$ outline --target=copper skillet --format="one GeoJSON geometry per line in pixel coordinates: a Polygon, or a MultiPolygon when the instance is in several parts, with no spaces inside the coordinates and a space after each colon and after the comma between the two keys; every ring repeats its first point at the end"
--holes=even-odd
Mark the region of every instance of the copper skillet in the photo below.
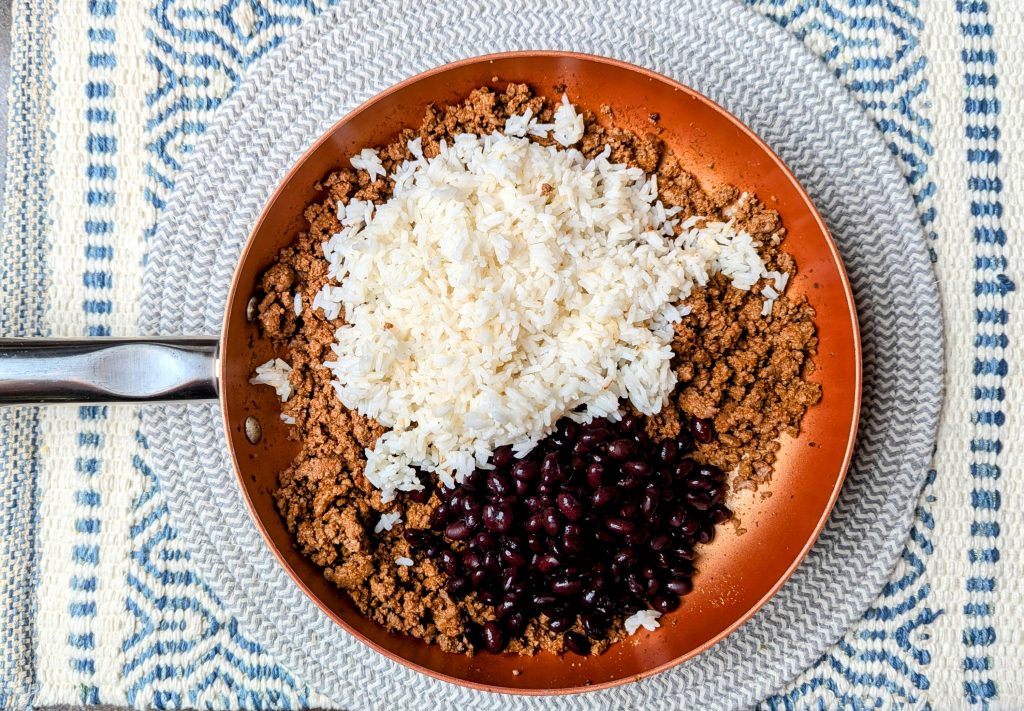
{"type": "Polygon", "coordinates": [[[852,454],[860,403],[861,350],[852,294],[838,251],[812,201],[785,165],[757,136],[715,103],[681,84],[647,70],[610,59],[560,52],[519,52],[465,60],[423,73],[383,92],[346,116],[305,153],[269,200],[243,251],[229,296],[221,338],[161,340],[7,341],[0,343],[0,402],[146,401],[219,398],[241,492],[267,542],[297,585],[333,620],[379,652],[410,667],[445,680],[487,690],[536,694],[566,693],[612,686],[651,675],[693,657],[741,626],[781,587],[813,545],[838,495],[852,454]],[[576,105],[596,112],[603,103],[611,106],[618,123],[641,132],[655,129],[704,183],[729,183],[755,194],[779,211],[790,233],[786,245],[801,269],[789,287],[790,293],[806,294],[816,311],[820,344],[814,378],[823,385],[823,401],[807,413],[799,438],[783,440],[769,497],[733,497],[743,531],[728,526],[701,554],[694,590],[656,632],[640,634],[595,657],[452,655],[411,638],[394,635],[367,619],[296,550],[271,500],[277,474],[297,453],[277,415],[280,407],[271,389],[248,384],[253,368],[274,355],[246,313],[260,274],[304,226],[303,208],[320,197],[313,185],[363,147],[387,143],[401,128],[418,125],[427,104],[456,101],[481,84],[502,88],[508,81],[525,81],[541,93],[553,96],[563,85],[576,105]]]}

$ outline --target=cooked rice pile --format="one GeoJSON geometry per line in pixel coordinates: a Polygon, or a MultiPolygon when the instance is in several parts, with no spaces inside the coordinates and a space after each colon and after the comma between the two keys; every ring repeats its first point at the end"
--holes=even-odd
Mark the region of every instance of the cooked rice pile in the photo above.
{"type": "MultiPolygon", "coordinates": [[[[678,305],[715,273],[725,274],[738,289],[749,290],[766,272],[753,238],[726,222],[690,218],[682,226],[657,198],[657,181],[638,168],[609,162],[608,151],[590,161],[577,150],[540,145],[528,139],[498,132],[483,136],[460,134],[433,159],[424,158],[416,139],[407,146],[415,157],[393,170],[394,195],[381,206],[356,199],[338,207],[343,229],[323,246],[333,280],[313,300],[328,318],[344,313],[346,324],[337,330],[336,359],[324,364],[334,371],[336,392],[344,405],[390,428],[367,454],[366,478],[390,501],[396,492],[421,488],[415,468],[436,474],[449,487],[486,463],[496,446],[511,445],[519,455],[528,451],[565,415],[584,421],[601,416],[615,417],[622,398],[647,415],[659,411],[677,381],[671,364],[673,327],[685,314],[678,305]]],[[[553,130],[557,141],[578,141],[582,134],[571,105],[564,101],[552,125],[541,126],[520,115],[515,132],[553,130]]],[[[374,176],[386,174],[377,155],[366,149],[352,163],[374,176]]]]}

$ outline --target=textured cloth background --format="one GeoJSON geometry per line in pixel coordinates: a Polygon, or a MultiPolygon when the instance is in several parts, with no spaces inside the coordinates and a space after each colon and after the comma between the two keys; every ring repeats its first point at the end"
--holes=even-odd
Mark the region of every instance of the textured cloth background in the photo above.
{"type": "MultiPolygon", "coordinates": [[[[947,323],[947,401],[935,462],[901,560],[878,601],[827,655],[762,705],[766,708],[1022,708],[1022,500],[1022,397],[1018,294],[1022,197],[1022,78],[1024,7],[1016,1],[754,0],[747,4],[793,32],[821,57],[873,117],[902,167],[931,237],[947,323]]],[[[295,0],[229,1],[26,0],[15,3],[4,235],[0,247],[0,332],[4,335],[118,335],[136,332],[146,245],[180,169],[213,113],[237,85],[249,65],[328,4],[295,0]]],[[[241,629],[189,562],[188,545],[171,525],[134,407],[11,409],[0,412],[0,458],[4,491],[0,528],[0,708],[79,702],[166,708],[288,708],[323,703],[306,679],[298,679],[259,648],[259,630],[241,629]]]]}

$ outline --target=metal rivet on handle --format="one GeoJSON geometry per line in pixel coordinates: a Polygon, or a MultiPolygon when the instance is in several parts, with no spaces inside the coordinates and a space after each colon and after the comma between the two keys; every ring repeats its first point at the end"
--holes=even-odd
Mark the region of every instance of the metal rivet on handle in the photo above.
{"type": "Polygon", "coordinates": [[[258,420],[255,417],[251,416],[245,419],[244,426],[245,435],[251,444],[256,444],[262,439],[262,429],[258,420]]]}
{"type": "Polygon", "coordinates": [[[246,310],[246,317],[249,322],[255,321],[258,315],[257,304],[257,299],[254,295],[247,303],[246,310]]]}

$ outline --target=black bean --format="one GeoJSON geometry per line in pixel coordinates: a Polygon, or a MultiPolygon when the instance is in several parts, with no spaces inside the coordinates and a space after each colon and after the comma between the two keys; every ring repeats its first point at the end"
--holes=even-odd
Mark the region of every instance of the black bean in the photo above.
{"type": "Polygon", "coordinates": [[[430,498],[432,492],[427,488],[425,487],[421,489],[408,492],[408,496],[413,502],[421,504],[427,503],[430,498]]]}
{"type": "Polygon", "coordinates": [[[484,508],[483,517],[483,522],[487,529],[495,533],[505,533],[511,528],[513,516],[512,509],[507,505],[489,505],[484,508]]]}
{"type": "Polygon", "coordinates": [[[639,503],[635,501],[628,501],[619,507],[619,513],[622,518],[632,519],[637,517],[641,511],[639,503]]]}
{"type": "Polygon", "coordinates": [[[623,417],[619,424],[620,431],[628,434],[632,434],[640,430],[643,422],[642,418],[631,414],[623,417]]]}
{"type": "Polygon", "coordinates": [[[620,461],[624,461],[630,458],[635,453],[636,445],[632,440],[622,439],[618,439],[611,442],[608,449],[609,455],[613,458],[620,461]]]}
{"type": "Polygon", "coordinates": [[[580,656],[586,656],[590,654],[591,648],[591,643],[585,636],[576,632],[567,632],[564,636],[565,643],[568,650],[580,656]]]}
{"type": "Polygon", "coordinates": [[[472,571],[469,575],[469,580],[472,587],[476,590],[480,590],[488,580],[489,574],[486,569],[479,568],[472,571]]]}
{"type": "Polygon", "coordinates": [[[611,532],[619,534],[627,534],[635,532],[637,528],[636,524],[632,521],[622,518],[614,517],[606,520],[605,523],[605,527],[611,532]]]}
{"type": "Polygon", "coordinates": [[[477,569],[484,565],[485,555],[479,551],[470,549],[463,552],[462,557],[462,562],[465,567],[471,570],[477,569]]]}
{"type": "Polygon", "coordinates": [[[527,619],[523,613],[518,611],[511,614],[505,621],[505,628],[511,636],[518,636],[523,631],[527,623],[527,619]]]}
{"type": "Polygon", "coordinates": [[[587,549],[586,543],[582,536],[567,534],[561,539],[561,548],[566,553],[572,555],[582,555],[587,549]]]}
{"type": "Polygon", "coordinates": [[[579,655],[584,658],[590,654],[590,640],[586,637],[578,632],[565,632],[565,646],[568,651],[575,655],[579,655]]]}
{"type": "Polygon", "coordinates": [[[680,455],[690,452],[694,450],[694,440],[691,434],[684,429],[682,429],[676,439],[680,455]]]}
{"type": "Polygon", "coordinates": [[[563,564],[560,558],[554,554],[550,553],[546,553],[538,558],[536,566],[543,573],[549,573],[560,569],[563,564]]]}
{"type": "Polygon", "coordinates": [[[623,471],[630,475],[641,478],[649,476],[653,471],[652,467],[647,462],[638,460],[631,460],[624,463],[622,466],[623,471]]]}
{"type": "Polygon", "coordinates": [[[553,481],[557,480],[558,474],[558,455],[554,453],[546,455],[541,465],[540,472],[543,478],[553,481]]]}
{"type": "Polygon", "coordinates": [[[649,546],[652,551],[662,551],[670,547],[672,543],[672,540],[670,535],[666,533],[658,533],[650,538],[649,546]]]}
{"type": "Polygon", "coordinates": [[[657,611],[663,613],[667,613],[671,612],[679,607],[680,603],[678,596],[670,595],[661,595],[653,598],[650,602],[652,608],[657,611]]]}
{"type": "Polygon", "coordinates": [[[564,596],[573,595],[580,593],[583,587],[583,583],[578,579],[566,577],[558,577],[551,584],[551,589],[555,594],[564,596]]]}
{"type": "Polygon", "coordinates": [[[457,599],[462,597],[469,591],[470,587],[468,579],[460,576],[449,578],[446,588],[450,596],[457,599]]]}
{"type": "Polygon", "coordinates": [[[480,550],[485,551],[493,549],[496,545],[496,541],[493,535],[487,531],[480,531],[474,535],[470,543],[470,545],[480,550]]]}
{"type": "Polygon", "coordinates": [[[446,504],[440,502],[437,507],[431,511],[428,519],[428,523],[432,529],[438,529],[443,527],[447,520],[448,510],[446,504]]]}
{"type": "Polygon", "coordinates": [[[639,596],[644,596],[646,593],[646,585],[644,579],[636,573],[630,573],[626,579],[627,586],[632,593],[639,596]]]}
{"type": "Polygon", "coordinates": [[[692,582],[687,578],[676,578],[667,582],[665,586],[667,591],[675,595],[681,596],[687,594],[692,591],[692,582]]]}
{"type": "Polygon", "coordinates": [[[638,530],[624,535],[623,539],[627,544],[635,546],[644,543],[648,540],[650,533],[648,529],[644,528],[638,528],[638,530]]]}
{"type": "Polygon", "coordinates": [[[699,511],[706,511],[711,505],[711,501],[708,496],[691,491],[686,494],[684,498],[690,506],[699,511]]]}
{"type": "Polygon", "coordinates": [[[527,583],[521,581],[513,584],[506,593],[507,598],[516,602],[521,602],[524,598],[528,589],[527,583]]]}
{"type": "Polygon", "coordinates": [[[546,593],[541,593],[534,596],[533,603],[539,609],[547,609],[558,603],[558,598],[552,594],[546,593]]]}
{"type": "Polygon", "coordinates": [[[521,568],[509,568],[504,571],[502,578],[502,582],[501,586],[503,591],[507,593],[519,582],[519,577],[521,568]]]}
{"type": "Polygon", "coordinates": [[[487,605],[493,605],[497,603],[499,599],[499,596],[491,590],[483,590],[476,593],[481,602],[487,605]]]}
{"type": "Polygon", "coordinates": [[[710,443],[714,438],[715,434],[713,421],[708,418],[701,418],[693,417],[690,424],[692,435],[697,441],[703,444],[710,443]]]}
{"type": "Polygon", "coordinates": [[[513,462],[514,457],[512,449],[510,446],[503,446],[495,449],[492,455],[492,462],[497,468],[501,469],[507,466],[513,462]]]}
{"type": "Polygon", "coordinates": [[[711,521],[716,524],[724,522],[732,517],[732,512],[725,506],[721,505],[717,505],[709,509],[708,516],[711,521]]]}
{"type": "Polygon", "coordinates": [[[439,559],[441,566],[445,573],[450,576],[455,576],[459,568],[459,562],[457,554],[449,549],[441,551],[439,559]]]}
{"type": "Polygon", "coordinates": [[[623,548],[615,553],[613,560],[621,566],[628,568],[631,568],[636,565],[638,558],[635,550],[631,548],[623,548]]]}
{"type": "Polygon", "coordinates": [[[485,485],[486,472],[482,470],[476,470],[468,476],[466,478],[461,486],[461,488],[472,492],[478,490],[485,485]]]}
{"type": "Polygon", "coordinates": [[[497,623],[493,621],[489,621],[483,625],[483,637],[484,645],[488,652],[496,654],[501,652],[504,648],[506,644],[505,635],[497,623]]]}
{"type": "Polygon", "coordinates": [[[535,553],[542,553],[548,549],[548,545],[544,538],[543,538],[538,534],[532,534],[527,537],[527,545],[530,550],[535,553]]]}
{"type": "Polygon", "coordinates": [[[584,589],[580,597],[581,602],[586,606],[590,607],[598,603],[601,597],[601,591],[592,585],[584,589]]]}
{"type": "Polygon", "coordinates": [[[524,502],[527,508],[531,512],[538,512],[550,505],[550,500],[546,497],[537,495],[529,497],[524,502]]]}
{"type": "Polygon", "coordinates": [[[549,536],[555,536],[560,534],[563,529],[563,523],[561,518],[555,508],[549,507],[542,512],[544,527],[549,536]]]}
{"type": "Polygon", "coordinates": [[[472,512],[465,515],[464,519],[465,525],[471,529],[469,530],[475,531],[479,528],[482,522],[482,515],[478,512],[472,512]]]}
{"type": "Polygon", "coordinates": [[[594,637],[598,637],[603,635],[607,629],[608,625],[608,620],[602,615],[593,610],[587,611],[580,614],[580,620],[586,633],[594,637]]]}
{"type": "Polygon", "coordinates": [[[505,599],[498,604],[495,609],[495,613],[498,619],[501,620],[506,618],[515,611],[517,607],[517,603],[511,600],[505,599]]]}
{"type": "Polygon", "coordinates": [[[577,521],[582,518],[584,513],[583,508],[578,499],[570,493],[564,491],[556,496],[556,500],[557,506],[560,512],[570,521],[577,521]]]}
{"type": "Polygon", "coordinates": [[[564,529],[564,535],[583,536],[584,534],[584,529],[582,525],[578,523],[567,523],[564,529]]]}
{"type": "Polygon", "coordinates": [[[596,428],[587,432],[580,437],[578,444],[583,445],[584,451],[589,450],[611,438],[611,432],[605,428],[596,428]]]}
{"type": "Polygon", "coordinates": [[[540,473],[540,467],[536,461],[530,460],[520,460],[513,465],[511,471],[513,477],[517,480],[528,482],[532,482],[536,480],[540,473]]]}
{"type": "Polygon", "coordinates": [[[567,616],[554,618],[549,620],[548,627],[551,631],[558,633],[570,630],[574,623],[574,620],[567,616]]]}
{"type": "Polygon", "coordinates": [[[670,465],[675,463],[679,455],[679,449],[678,444],[675,440],[669,439],[665,439],[661,441],[658,452],[658,458],[664,463],[670,465]]]}
{"type": "Polygon", "coordinates": [[[697,469],[697,476],[707,479],[716,480],[721,480],[724,476],[722,470],[715,466],[710,464],[702,464],[697,469]]]}
{"type": "Polygon", "coordinates": [[[514,485],[507,476],[495,471],[488,476],[487,485],[488,489],[493,493],[502,496],[510,495],[514,490],[514,485]]]}
{"type": "Polygon", "coordinates": [[[446,527],[444,532],[446,537],[452,540],[459,541],[469,538],[472,533],[472,529],[463,521],[457,521],[457,522],[450,524],[446,527]]]}
{"type": "Polygon", "coordinates": [[[703,478],[698,476],[692,476],[685,480],[685,486],[691,489],[703,491],[706,491],[714,487],[714,483],[712,480],[703,478]]]}
{"type": "Polygon", "coordinates": [[[617,487],[611,486],[605,486],[597,489],[593,494],[591,498],[592,503],[595,508],[605,508],[617,502],[619,498],[619,493],[617,487]]]}
{"type": "Polygon", "coordinates": [[[684,458],[679,461],[675,468],[675,477],[681,480],[686,479],[696,470],[696,463],[691,458],[684,458]]]}
{"type": "Polygon", "coordinates": [[[525,552],[526,545],[518,546],[511,546],[512,541],[508,541],[501,550],[502,559],[512,567],[519,567],[527,564],[527,558],[525,552]]]}
{"type": "Polygon", "coordinates": [[[580,425],[571,419],[565,418],[558,424],[558,429],[566,439],[568,442],[578,438],[580,436],[581,430],[580,425]]]}
{"type": "Polygon", "coordinates": [[[645,517],[650,518],[658,508],[659,498],[656,493],[649,491],[645,491],[640,503],[640,508],[645,517]]]}
{"type": "Polygon", "coordinates": [[[681,508],[675,508],[670,513],[668,520],[669,527],[677,528],[683,527],[687,519],[685,510],[681,508]]]}

